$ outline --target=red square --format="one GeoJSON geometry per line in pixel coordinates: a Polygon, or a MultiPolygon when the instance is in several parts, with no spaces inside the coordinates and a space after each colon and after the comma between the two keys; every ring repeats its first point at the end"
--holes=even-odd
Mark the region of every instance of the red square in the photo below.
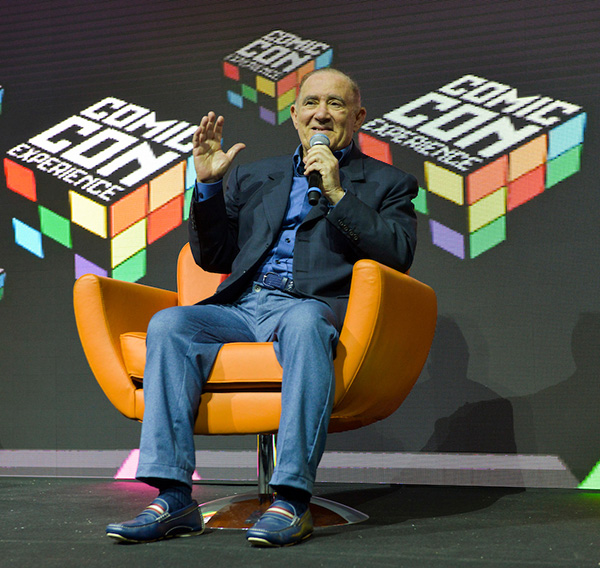
{"type": "Polygon", "coordinates": [[[184,196],[182,194],[150,213],[148,217],[148,229],[147,238],[148,244],[151,244],[172,230],[181,225],[182,221],[184,201],[184,196]]]}
{"type": "Polygon", "coordinates": [[[296,72],[293,72],[277,82],[277,97],[285,93],[286,93],[297,85],[297,76],[296,72]]]}
{"type": "Polygon", "coordinates": [[[33,171],[6,158],[4,162],[5,175],[8,189],[20,194],[30,200],[35,202],[37,199],[36,185],[35,178],[33,171]]]}
{"type": "Polygon", "coordinates": [[[238,67],[224,61],[223,65],[223,69],[225,77],[238,81],[240,80],[240,72],[238,67]]]}
{"type": "Polygon", "coordinates": [[[367,155],[374,158],[391,165],[392,163],[392,157],[389,143],[383,141],[375,138],[362,132],[358,132],[358,141],[362,152],[367,155]]]}
{"type": "Polygon", "coordinates": [[[537,168],[522,176],[508,185],[507,206],[508,211],[512,210],[537,196],[544,191],[545,183],[545,163],[537,168]]]}

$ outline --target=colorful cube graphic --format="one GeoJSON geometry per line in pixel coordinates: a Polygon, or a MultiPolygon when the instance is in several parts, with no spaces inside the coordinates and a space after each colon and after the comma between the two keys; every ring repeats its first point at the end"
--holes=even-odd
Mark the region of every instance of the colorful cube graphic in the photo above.
{"type": "Polygon", "coordinates": [[[476,257],[507,239],[507,214],[579,171],[587,116],[580,106],[540,95],[522,96],[513,87],[472,75],[466,75],[434,91],[426,94],[366,123],[357,137],[364,153],[415,174],[424,184],[414,202],[417,211],[429,217],[429,228],[433,244],[462,259],[476,257]]]}
{"type": "Polygon", "coordinates": [[[333,51],[329,45],[322,42],[301,38],[294,34],[279,30],[274,30],[226,56],[223,61],[223,75],[226,86],[227,99],[229,103],[239,108],[254,108],[261,119],[273,125],[281,124],[290,118],[290,108],[295,99],[298,86],[304,75],[313,70],[331,66],[333,51]]]}
{"type": "Polygon", "coordinates": [[[0,300],[2,300],[4,296],[5,283],[6,279],[6,271],[2,268],[0,268],[0,300]]]}
{"type": "Polygon", "coordinates": [[[179,226],[187,216],[183,204],[188,205],[195,177],[188,169],[193,167],[191,160],[191,137],[196,127],[187,122],[174,120],[159,121],[151,110],[112,97],[108,97],[8,151],[4,163],[6,182],[12,196],[13,226],[15,243],[42,259],[51,241],[73,251],[75,278],[89,272],[135,282],[146,275],[146,248],[179,226]]]}

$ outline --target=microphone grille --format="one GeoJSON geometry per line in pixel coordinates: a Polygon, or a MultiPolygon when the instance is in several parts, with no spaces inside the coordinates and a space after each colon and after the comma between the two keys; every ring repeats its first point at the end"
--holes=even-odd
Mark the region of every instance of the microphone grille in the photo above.
{"type": "Polygon", "coordinates": [[[329,147],[330,143],[330,142],[329,138],[324,134],[318,133],[313,135],[310,139],[309,143],[311,148],[314,146],[319,145],[325,145],[329,147]]]}

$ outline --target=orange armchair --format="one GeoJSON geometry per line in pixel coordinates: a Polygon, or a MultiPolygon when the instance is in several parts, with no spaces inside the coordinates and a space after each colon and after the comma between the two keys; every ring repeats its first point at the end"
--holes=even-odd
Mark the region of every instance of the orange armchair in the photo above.
{"type": "MultiPolygon", "coordinates": [[[[437,314],[436,296],[431,288],[413,278],[371,260],[361,260],[355,264],[347,313],[340,336],[335,363],[336,391],[329,432],[338,432],[362,427],[387,417],[398,408],[416,382],[426,360],[434,334],[437,314]]],[[[177,273],[178,293],[89,274],[80,277],[74,285],[74,307],[78,331],[85,354],[94,375],[109,400],[126,417],[141,421],[144,413],[143,378],[145,359],[145,333],[152,314],[167,307],[193,304],[211,295],[224,276],[205,272],[195,264],[188,243],[179,254],[177,273]]],[[[195,434],[272,434],[277,432],[280,415],[281,367],[276,358],[272,343],[226,343],[219,353],[202,396],[195,426],[195,434]]]]}

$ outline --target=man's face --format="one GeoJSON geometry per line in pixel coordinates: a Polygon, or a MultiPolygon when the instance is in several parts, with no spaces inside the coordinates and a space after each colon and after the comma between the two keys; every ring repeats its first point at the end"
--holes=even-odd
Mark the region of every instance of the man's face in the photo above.
{"type": "Polygon", "coordinates": [[[291,108],[291,114],[294,125],[298,132],[301,143],[305,150],[310,149],[310,138],[317,133],[324,133],[330,139],[330,149],[334,151],[345,147],[351,142],[353,134],[359,129],[363,122],[366,114],[365,109],[358,107],[358,103],[355,99],[353,91],[347,79],[341,74],[323,71],[313,75],[306,80],[297,98],[296,102],[291,108]]]}

